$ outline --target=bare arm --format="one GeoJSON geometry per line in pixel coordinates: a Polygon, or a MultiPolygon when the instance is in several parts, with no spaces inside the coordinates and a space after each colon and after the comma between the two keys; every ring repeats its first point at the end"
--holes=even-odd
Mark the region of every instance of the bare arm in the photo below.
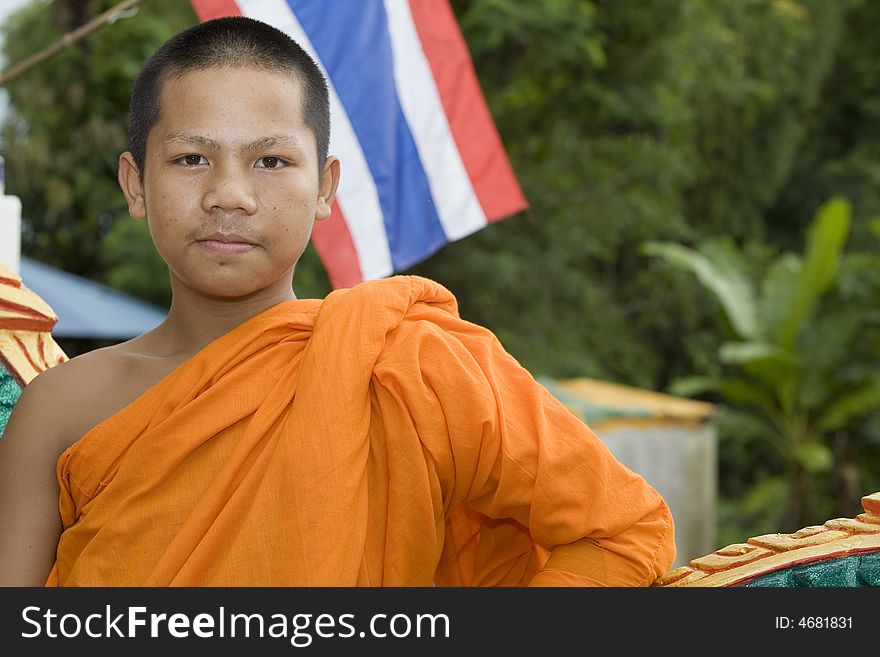
{"type": "Polygon", "coordinates": [[[63,398],[57,374],[48,369],[28,384],[14,407],[0,443],[0,586],[43,586],[54,563],[57,544],[62,529],[58,505],[59,491],[55,473],[56,462],[64,446],[58,427],[58,405],[63,398]]]}

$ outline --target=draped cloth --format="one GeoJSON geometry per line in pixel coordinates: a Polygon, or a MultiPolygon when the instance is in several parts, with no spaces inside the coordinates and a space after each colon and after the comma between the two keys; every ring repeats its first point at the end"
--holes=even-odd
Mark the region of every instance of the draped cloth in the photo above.
{"type": "Polygon", "coordinates": [[[114,416],[100,423],[64,452],[57,463],[63,529],[47,586],[306,586],[647,585],[668,569],[674,558],[672,519],[663,500],[643,479],[617,462],[597,437],[530,376],[487,330],[459,318],[455,298],[442,286],[423,278],[399,276],[332,292],[324,300],[308,299],[279,303],[218,338],[114,416]]]}

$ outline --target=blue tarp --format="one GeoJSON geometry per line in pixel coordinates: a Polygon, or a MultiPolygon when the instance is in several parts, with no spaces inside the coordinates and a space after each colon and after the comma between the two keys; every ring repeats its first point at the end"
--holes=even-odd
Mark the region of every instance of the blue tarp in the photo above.
{"type": "Polygon", "coordinates": [[[107,286],[22,256],[20,275],[25,286],[42,298],[53,310],[59,319],[52,332],[54,338],[75,338],[127,340],[151,330],[163,321],[167,313],[166,309],[135,298],[107,286]]]}

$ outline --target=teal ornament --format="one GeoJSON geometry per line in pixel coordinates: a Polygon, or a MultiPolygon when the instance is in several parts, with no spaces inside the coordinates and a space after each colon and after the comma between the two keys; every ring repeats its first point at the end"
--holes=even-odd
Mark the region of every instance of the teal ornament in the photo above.
{"type": "Polygon", "coordinates": [[[9,370],[4,362],[0,358],[0,438],[1,440],[11,411],[21,394],[22,389],[18,382],[9,370]]]}

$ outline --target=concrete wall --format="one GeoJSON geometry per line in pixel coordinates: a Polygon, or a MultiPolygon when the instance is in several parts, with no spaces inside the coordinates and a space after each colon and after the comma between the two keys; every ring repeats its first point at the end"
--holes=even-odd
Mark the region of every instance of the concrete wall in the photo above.
{"type": "Polygon", "coordinates": [[[20,250],[21,228],[21,203],[19,197],[4,195],[0,191],[0,261],[15,273],[20,275],[20,250]]]}
{"type": "Polygon", "coordinates": [[[694,558],[710,553],[722,546],[716,545],[715,514],[717,483],[717,436],[713,425],[709,421],[696,426],[644,422],[631,424],[619,423],[599,424],[594,430],[619,461],[642,476],[663,496],[670,508],[675,523],[677,555],[673,568],[684,565],[694,558]]]}

